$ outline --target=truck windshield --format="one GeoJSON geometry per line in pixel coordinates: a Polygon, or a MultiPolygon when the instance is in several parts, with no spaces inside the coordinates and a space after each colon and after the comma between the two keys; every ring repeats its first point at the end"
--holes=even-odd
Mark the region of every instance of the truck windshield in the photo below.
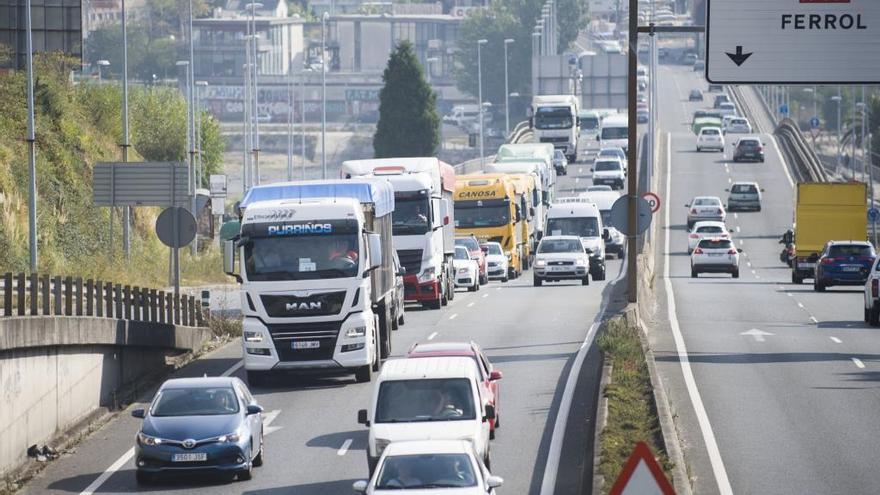
{"type": "Polygon", "coordinates": [[[536,110],[535,127],[538,129],[568,129],[574,125],[570,107],[541,107],[536,110]]]}
{"type": "Polygon", "coordinates": [[[575,235],[581,237],[599,237],[599,225],[596,217],[561,217],[559,218],[552,218],[548,219],[547,230],[551,236],[568,235],[575,235]]]}
{"type": "Polygon", "coordinates": [[[312,235],[252,238],[245,248],[245,269],[249,281],[272,281],[344,278],[357,276],[359,259],[358,238],[354,233],[353,234],[312,235]]]}
{"type": "Polygon", "coordinates": [[[596,130],[599,126],[599,121],[598,117],[594,116],[589,116],[585,117],[581,117],[580,123],[582,132],[586,130],[596,130]]]}
{"type": "Polygon", "coordinates": [[[604,127],[601,131],[601,140],[614,140],[627,139],[628,135],[628,127],[604,127]]]}
{"type": "Polygon", "coordinates": [[[484,206],[470,205],[466,207],[457,202],[455,206],[455,223],[457,228],[469,228],[494,227],[507,225],[510,221],[510,205],[484,206]]]}
{"type": "Polygon", "coordinates": [[[428,198],[420,195],[413,197],[405,195],[395,195],[395,207],[392,219],[392,227],[393,235],[419,235],[427,233],[430,229],[430,207],[428,198]]]}

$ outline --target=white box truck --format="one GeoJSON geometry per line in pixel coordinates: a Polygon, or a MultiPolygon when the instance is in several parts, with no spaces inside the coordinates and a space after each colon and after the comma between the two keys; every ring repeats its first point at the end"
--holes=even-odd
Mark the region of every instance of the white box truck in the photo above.
{"type": "Polygon", "coordinates": [[[453,167],[433,157],[415,157],[344,161],[340,172],[344,178],[363,177],[380,177],[389,181],[394,189],[395,205],[392,227],[395,248],[404,270],[405,300],[417,302],[430,309],[439,309],[454,297],[454,278],[452,262],[455,248],[453,196],[455,185],[455,172],[453,167]]]}
{"type": "Polygon", "coordinates": [[[531,108],[530,127],[533,131],[536,141],[542,143],[551,143],[557,149],[563,150],[570,163],[576,162],[578,154],[579,124],[579,99],[573,95],[538,95],[533,97],[531,108]]]}
{"type": "Polygon", "coordinates": [[[244,366],[249,382],[258,383],[273,371],[314,372],[352,371],[358,382],[368,382],[391,351],[390,305],[395,285],[392,234],[392,213],[395,207],[393,189],[385,179],[356,179],[279,183],[254,187],[245,196],[240,205],[241,230],[236,240],[224,242],[224,271],[238,279],[241,285],[244,366]]]}

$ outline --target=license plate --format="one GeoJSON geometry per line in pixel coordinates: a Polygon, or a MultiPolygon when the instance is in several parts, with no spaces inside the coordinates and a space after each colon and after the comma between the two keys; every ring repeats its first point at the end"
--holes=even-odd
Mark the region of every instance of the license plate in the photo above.
{"type": "Polygon", "coordinates": [[[172,458],[172,462],[192,462],[207,461],[207,453],[193,452],[195,453],[185,453],[173,454],[172,458]]]}
{"type": "Polygon", "coordinates": [[[801,269],[814,269],[816,265],[815,263],[798,263],[798,268],[801,269]]]}
{"type": "Polygon", "coordinates": [[[841,269],[845,272],[856,272],[860,271],[861,267],[859,266],[845,266],[841,269]]]}
{"type": "Polygon", "coordinates": [[[723,256],[723,253],[709,253],[707,254],[711,257],[719,257],[723,256]]]}
{"type": "Polygon", "coordinates": [[[550,271],[558,272],[561,271],[565,271],[569,270],[569,268],[564,266],[552,266],[551,268],[550,266],[550,271]]]}
{"type": "Polygon", "coordinates": [[[320,347],[320,341],[295,341],[291,343],[291,349],[296,350],[315,349],[320,347]]]}

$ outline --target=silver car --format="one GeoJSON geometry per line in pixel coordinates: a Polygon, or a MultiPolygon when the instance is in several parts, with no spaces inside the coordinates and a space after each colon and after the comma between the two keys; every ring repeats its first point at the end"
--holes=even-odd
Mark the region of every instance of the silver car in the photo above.
{"type": "Polygon", "coordinates": [[[729,193],[727,201],[727,209],[730,211],[735,211],[750,210],[761,211],[762,192],[765,191],[755,182],[734,182],[729,189],[724,190],[729,193]]]}
{"type": "Polygon", "coordinates": [[[581,280],[582,285],[589,285],[589,256],[579,236],[547,236],[540,241],[536,253],[534,265],[534,286],[541,286],[544,281],[581,280]]]}
{"type": "Polygon", "coordinates": [[[702,220],[709,220],[723,222],[726,220],[726,211],[719,197],[711,196],[698,196],[684,206],[688,208],[687,221],[687,228],[689,232],[695,223],[702,220]]]}

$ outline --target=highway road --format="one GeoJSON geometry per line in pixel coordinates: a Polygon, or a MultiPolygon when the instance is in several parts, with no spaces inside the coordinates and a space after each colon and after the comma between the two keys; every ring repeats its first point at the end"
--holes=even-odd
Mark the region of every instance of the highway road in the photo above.
{"type": "MultiPolygon", "coordinates": [[[[505,478],[503,493],[540,494],[549,452],[555,450],[549,474],[558,473],[556,493],[574,493],[581,484],[584,464],[591,465],[593,423],[599,364],[595,348],[584,349],[580,379],[572,380],[566,403],[576,404],[564,430],[557,431],[555,445],[552,439],[570,370],[591,329],[620,272],[621,261],[608,261],[608,281],[582,286],[578,283],[557,283],[533,288],[530,270],[521,278],[507,283],[493,282],[474,293],[460,292],[449,306],[437,312],[408,307],[406,325],[393,335],[393,353],[400,357],[414,342],[475,340],[483,347],[491,361],[504,373],[499,412],[501,427],[491,446],[493,472],[505,478]]],[[[56,461],[26,487],[25,493],[124,493],[142,491],[162,493],[205,494],[241,493],[262,495],[284,493],[325,495],[351,493],[351,483],[368,475],[365,453],[367,430],[356,422],[356,410],[367,407],[373,384],[357,384],[348,376],[291,380],[283,379],[253,390],[271,422],[266,442],[266,464],[256,469],[254,478],[248,482],[220,483],[209,480],[189,481],[173,480],[146,487],[136,486],[131,451],[139,421],[123,413],[87,439],[74,452],[56,461]]],[[[244,372],[237,365],[241,355],[240,345],[236,342],[180,371],[181,376],[232,374],[244,378],[244,372]]],[[[589,166],[573,164],[568,177],[560,177],[559,191],[579,189],[589,184],[589,166]]]]}
{"type": "Polygon", "coordinates": [[[664,276],[657,285],[660,307],[650,339],[661,375],[667,387],[694,484],[694,493],[791,494],[820,493],[870,493],[880,485],[874,442],[880,433],[876,410],[879,403],[880,353],[876,331],[862,322],[861,288],[832,289],[822,294],[813,292],[812,285],[792,285],[788,268],[779,261],[779,237],[791,224],[793,213],[793,184],[771,135],[764,135],[766,163],[731,163],[729,153],[695,153],[695,138],[686,127],[694,110],[712,104],[687,103],[688,90],[707,87],[700,74],[681,66],[660,66],[660,129],[668,135],[670,168],[663,172],[666,210],[658,252],[658,269],[664,276]],[[690,277],[685,228],[686,205],[694,195],[717,195],[726,199],[725,187],[737,180],[755,180],[765,188],[763,212],[729,214],[727,221],[743,254],[740,280],[724,275],[701,275],[697,280],[690,277]]]}

